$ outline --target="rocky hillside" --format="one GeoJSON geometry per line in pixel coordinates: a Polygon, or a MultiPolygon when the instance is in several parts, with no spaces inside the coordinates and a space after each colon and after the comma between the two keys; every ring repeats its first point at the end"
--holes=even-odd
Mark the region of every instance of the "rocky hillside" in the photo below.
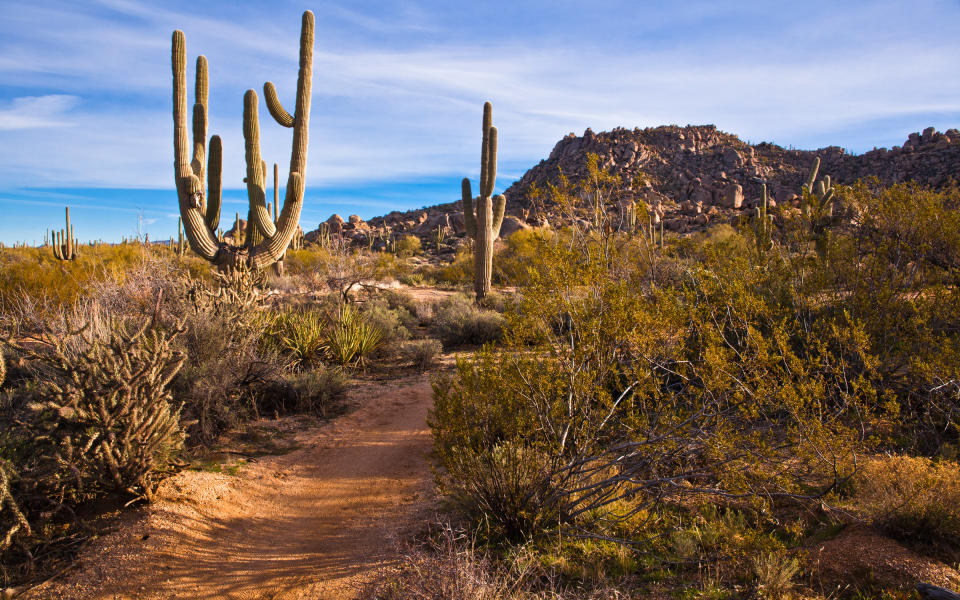
{"type": "MultiPolygon", "coordinates": [[[[874,175],[887,184],[911,180],[927,186],[941,187],[960,180],[960,131],[953,129],[940,133],[929,127],[921,133],[911,133],[903,145],[854,155],[834,146],[815,150],[790,150],[767,142],[751,145],[711,125],[682,127],[672,126],[630,130],[622,128],[596,134],[588,128],[581,137],[572,133],[560,140],[548,156],[506,190],[508,216],[501,235],[506,235],[532,224],[557,224],[559,217],[547,206],[532,211],[531,188],[545,189],[547,182],[556,182],[561,171],[574,181],[586,174],[586,155],[597,153],[601,165],[629,182],[643,181],[627,191],[629,196],[646,203],[672,231],[686,232],[736,217],[758,200],[764,182],[776,203],[794,202],[815,157],[821,157],[821,175],[830,175],[834,182],[844,184],[874,175]]],[[[328,222],[335,233],[339,231],[359,242],[390,232],[394,235],[418,235],[429,247],[439,228],[445,235],[441,250],[452,251],[465,232],[459,201],[415,211],[396,212],[364,222],[355,216],[345,222],[335,214],[328,222]]],[[[317,234],[307,233],[308,242],[317,234]]]]}

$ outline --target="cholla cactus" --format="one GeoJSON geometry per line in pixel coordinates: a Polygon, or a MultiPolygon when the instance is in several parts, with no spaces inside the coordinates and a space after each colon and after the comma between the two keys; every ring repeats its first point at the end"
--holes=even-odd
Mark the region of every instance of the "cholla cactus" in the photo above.
{"type": "Polygon", "coordinates": [[[299,69],[294,115],[290,115],[281,105],[272,82],[264,83],[264,93],[268,108],[278,124],[293,129],[292,153],[284,203],[276,223],[268,216],[265,201],[266,164],[260,157],[258,99],[254,89],[245,93],[243,127],[247,168],[246,180],[252,225],[249,245],[232,247],[217,239],[221,196],[221,142],[218,136],[211,136],[209,164],[205,166],[208,86],[206,60],[202,55],[197,59],[196,82],[196,98],[193,111],[193,159],[188,159],[186,68],[185,36],[182,31],[174,31],[172,43],[174,104],[174,132],[175,174],[180,210],[187,238],[193,251],[222,270],[247,269],[259,270],[279,260],[286,250],[297,229],[303,202],[312,82],[314,27],[314,13],[305,11],[302,20],[299,69]],[[204,188],[203,180],[205,173],[208,179],[209,196],[204,188]]]}
{"type": "Polygon", "coordinates": [[[169,331],[151,326],[153,320],[147,320],[144,325],[132,331],[118,321],[112,321],[104,335],[94,335],[88,326],[65,336],[51,336],[51,343],[41,351],[14,345],[25,356],[40,363],[50,374],[51,400],[65,417],[77,425],[75,436],[62,439],[58,460],[99,487],[126,492],[150,500],[158,482],[158,474],[165,470],[184,438],[179,425],[179,411],[169,391],[169,385],[187,357],[173,348],[173,341],[183,328],[176,326],[169,331]]]}
{"type": "Polygon", "coordinates": [[[490,290],[492,274],[493,242],[498,238],[504,215],[506,199],[503,195],[492,197],[496,175],[497,141],[497,129],[492,126],[492,105],[486,101],[483,112],[482,131],[480,194],[475,200],[472,195],[470,180],[466,177],[462,181],[462,196],[465,226],[469,236],[474,239],[474,287],[477,300],[482,300],[490,290]]]}
{"type": "Polygon", "coordinates": [[[755,218],[753,224],[757,249],[761,255],[772,248],[773,244],[772,234],[773,230],[773,215],[768,213],[769,203],[766,184],[762,184],[762,189],[761,204],[755,208],[755,218]]]}
{"type": "Polygon", "coordinates": [[[54,238],[53,251],[54,255],[58,260],[65,261],[70,261],[75,259],[77,255],[76,248],[77,244],[73,234],[73,228],[70,222],[69,207],[65,207],[65,229],[60,230],[60,232],[54,232],[54,238]]]}

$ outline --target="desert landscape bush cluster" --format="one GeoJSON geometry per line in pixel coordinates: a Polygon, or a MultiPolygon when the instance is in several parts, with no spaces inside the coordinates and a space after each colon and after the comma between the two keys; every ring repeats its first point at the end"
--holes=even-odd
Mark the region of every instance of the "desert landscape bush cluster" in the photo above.
{"type": "MultiPolygon", "coordinates": [[[[173,34],[175,166],[182,229],[177,240],[81,243],[69,223],[42,246],[0,248],[0,582],[7,596],[57,597],[52,579],[67,580],[108,532],[130,526],[123,516],[175,498],[191,474],[214,472],[240,489],[249,462],[295,451],[263,436],[239,453],[234,443],[274,422],[322,432],[376,403],[359,392],[383,383],[430,380],[430,494],[416,497],[391,559],[351,580],[364,598],[911,598],[960,586],[960,191],[950,173],[896,181],[854,169],[833,180],[817,156],[804,156],[803,183],[775,178],[778,169],[709,147],[703,154],[738,165],[720,177],[705,172],[679,186],[636,166],[595,151],[596,138],[551,157],[567,164],[523,178],[523,190],[494,196],[498,144],[489,103],[483,108],[480,195],[464,179],[461,200],[407,221],[402,213],[372,221],[332,219],[311,232],[301,230],[312,71],[313,15],[304,14],[296,104],[292,115],[282,107],[270,82],[263,89],[271,116],[294,135],[283,206],[275,165],[273,207],[266,200],[267,163],[260,156],[256,92],[243,97],[249,214],[225,233],[220,226],[220,138],[206,134],[207,60],[197,59],[192,145],[188,141],[185,38],[173,34]],[[766,177],[746,190],[732,179],[753,169],[766,177]]],[[[960,139],[924,132],[928,143],[954,153],[960,139]]],[[[291,586],[283,594],[249,589],[250,597],[298,597],[291,586]]],[[[391,412],[371,416],[389,424],[391,412]]]]}

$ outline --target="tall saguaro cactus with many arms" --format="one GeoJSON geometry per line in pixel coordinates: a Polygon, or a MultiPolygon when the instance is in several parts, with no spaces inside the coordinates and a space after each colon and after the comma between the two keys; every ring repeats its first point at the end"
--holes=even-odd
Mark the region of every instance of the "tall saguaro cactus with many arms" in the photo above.
{"type": "Polygon", "coordinates": [[[76,248],[76,244],[73,233],[73,228],[70,222],[69,207],[65,207],[65,228],[57,232],[53,231],[53,252],[56,259],[63,261],[70,261],[75,259],[77,255],[76,248]]]}
{"type": "Polygon", "coordinates": [[[506,198],[502,195],[492,196],[496,177],[497,129],[492,126],[492,105],[487,101],[484,105],[482,128],[481,170],[479,196],[474,200],[469,178],[462,179],[462,196],[465,226],[468,234],[474,239],[474,287],[477,300],[482,300],[491,288],[493,244],[498,237],[504,216],[506,198]]]}
{"type": "Polygon", "coordinates": [[[181,30],[174,31],[172,42],[173,100],[175,172],[180,211],[187,239],[194,252],[223,270],[242,269],[262,269],[280,259],[297,230],[303,201],[311,97],[314,32],[314,14],[307,10],[303,15],[300,41],[299,70],[294,114],[290,115],[281,105],[272,82],[265,83],[264,91],[270,112],[280,125],[293,129],[292,152],[283,208],[275,225],[267,213],[265,198],[266,165],[260,157],[259,126],[256,91],[250,89],[245,93],[243,126],[247,172],[246,180],[250,209],[250,219],[258,235],[250,236],[251,244],[232,246],[218,239],[221,192],[222,148],[219,136],[211,136],[208,165],[204,165],[206,150],[208,80],[206,59],[202,55],[197,58],[195,103],[193,110],[193,158],[188,158],[186,70],[185,36],[181,30]],[[208,180],[207,191],[203,184],[204,174],[208,180]]]}

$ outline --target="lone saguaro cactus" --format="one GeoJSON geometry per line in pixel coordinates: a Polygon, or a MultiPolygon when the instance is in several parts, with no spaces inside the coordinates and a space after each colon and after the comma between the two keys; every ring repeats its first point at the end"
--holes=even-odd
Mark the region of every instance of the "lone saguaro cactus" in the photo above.
{"type": "Polygon", "coordinates": [[[298,228],[303,200],[311,97],[314,32],[314,14],[307,10],[302,16],[297,92],[294,114],[290,115],[281,105],[272,82],[264,83],[264,92],[269,110],[279,125],[293,129],[292,152],[283,208],[274,223],[267,213],[265,194],[266,166],[260,154],[257,94],[252,88],[244,94],[243,132],[245,141],[246,177],[251,220],[258,235],[250,235],[251,244],[233,246],[218,238],[221,197],[222,146],[219,136],[211,136],[208,164],[204,164],[206,153],[208,82],[206,57],[197,58],[195,103],[193,109],[193,158],[189,158],[187,128],[186,56],[185,37],[182,31],[174,31],[172,41],[173,100],[175,175],[181,217],[188,242],[193,251],[222,270],[247,269],[263,269],[281,258],[298,228]],[[205,191],[203,180],[205,173],[209,182],[205,191]]]}
{"type": "Polygon", "coordinates": [[[462,196],[465,227],[469,236],[474,239],[474,287],[477,300],[482,300],[490,290],[492,273],[493,243],[498,238],[504,215],[506,199],[503,195],[492,196],[496,177],[497,129],[492,126],[492,105],[488,101],[484,105],[482,128],[481,170],[479,195],[475,200],[472,195],[471,183],[467,177],[462,180],[462,196]]]}
{"type": "Polygon", "coordinates": [[[56,259],[63,261],[70,261],[75,259],[77,255],[76,248],[76,244],[73,233],[73,228],[70,222],[69,207],[65,207],[65,228],[57,232],[53,231],[53,252],[56,259]]]}

